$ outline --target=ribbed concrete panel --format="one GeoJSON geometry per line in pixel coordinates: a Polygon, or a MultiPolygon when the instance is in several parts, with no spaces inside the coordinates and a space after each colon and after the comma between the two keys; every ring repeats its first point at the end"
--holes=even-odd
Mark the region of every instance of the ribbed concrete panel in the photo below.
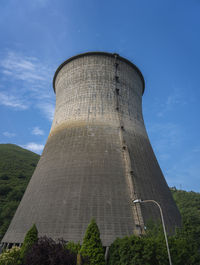
{"type": "Polygon", "coordinates": [[[8,243],[21,243],[28,229],[35,223],[38,228],[40,236],[46,235],[55,239],[62,238],[66,240],[81,241],[86,228],[92,217],[95,218],[100,229],[102,241],[105,246],[110,245],[116,237],[120,237],[134,233],[138,234],[143,231],[145,223],[152,219],[156,221],[160,219],[159,213],[154,205],[136,206],[131,206],[131,200],[139,198],[144,199],[153,199],[159,202],[162,206],[168,231],[173,231],[175,227],[180,225],[180,216],[153,152],[144,126],[141,103],[144,90],[144,81],[142,75],[135,65],[123,58],[113,54],[94,52],[79,55],[71,58],[62,64],[56,72],[54,79],[54,87],[56,94],[56,105],[55,114],[51,130],[41,158],[7,232],[2,241],[8,243]]]}

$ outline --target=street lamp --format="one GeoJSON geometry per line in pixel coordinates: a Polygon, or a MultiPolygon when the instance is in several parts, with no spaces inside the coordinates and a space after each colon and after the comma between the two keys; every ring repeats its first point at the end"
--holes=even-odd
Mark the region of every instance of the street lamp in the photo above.
{"type": "Polygon", "coordinates": [[[132,200],[133,203],[143,203],[150,202],[155,203],[158,207],[160,211],[161,219],[164,233],[166,244],[168,256],[169,262],[170,265],[172,265],[171,257],[169,248],[167,236],[165,226],[163,215],[162,210],[160,205],[157,201],[153,200],[149,200],[135,199],[137,200],[132,200]]]}

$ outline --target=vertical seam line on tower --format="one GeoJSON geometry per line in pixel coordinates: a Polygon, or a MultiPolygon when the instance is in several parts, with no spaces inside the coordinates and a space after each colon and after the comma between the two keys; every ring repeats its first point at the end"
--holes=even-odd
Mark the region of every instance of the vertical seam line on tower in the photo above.
{"type": "MultiPolygon", "coordinates": [[[[114,53],[115,63],[115,90],[116,106],[117,114],[119,122],[119,131],[120,141],[123,149],[122,153],[125,166],[125,173],[127,180],[130,193],[131,200],[136,199],[137,199],[137,194],[136,194],[134,185],[133,181],[133,177],[131,173],[132,172],[132,170],[129,151],[125,141],[123,138],[124,125],[122,119],[119,106],[119,94],[120,90],[118,87],[118,83],[120,83],[118,73],[118,68],[119,64],[117,61],[118,55],[114,53]]],[[[132,208],[134,222],[136,226],[136,227],[140,226],[140,230],[139,234],[141,234],[144,226],[144,223],[141,211],[141,209],[140,205],[133,205],[132,208]]]]}

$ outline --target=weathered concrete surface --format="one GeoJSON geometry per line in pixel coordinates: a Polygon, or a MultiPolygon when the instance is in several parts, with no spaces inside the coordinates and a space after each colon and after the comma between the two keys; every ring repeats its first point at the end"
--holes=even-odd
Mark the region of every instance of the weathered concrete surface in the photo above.
{"type": "Polygon", "coordinates": [[[132,206],[130,200],[139,198],[144,199],[153,199],[159,202],[163,210],[167,229],[169,231],[180,225],[180,216],[153,152],[143,122],[141,101],[144,88],[144,81],[141,74],[137,68],[125,59],[115,55],[104,53],[88,53],[74,57],[63,64],[56,73],[54,81],[56,96],[56,106],[54,119],[50,133],[41,158],[7,232],[2,241],[3,242],[19,243],[23,241],[25,234],[34,222],[38,226],[39,236],[46,235],[55,238],[63,238],[67,240],[81,241],[86,228],[92,217],[95,218],[100,229],[102,241],[105,246],[110,245],[116,237],[120,237],[134,233],[141,233],[146,222],[151,219],[160,220],[159,212],[154,205],[132,206]]]}

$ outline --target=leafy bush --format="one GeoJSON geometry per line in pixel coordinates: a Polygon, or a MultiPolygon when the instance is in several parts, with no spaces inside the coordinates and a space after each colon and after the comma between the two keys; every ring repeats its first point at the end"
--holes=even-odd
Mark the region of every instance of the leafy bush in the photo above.
{"type": "MultiPolygon", "coordinates": [[[[151,228],[153,230],[148,230],[145,236],[138,237],[133,235],[133,236],[121,238],[116,239],[111,246],[109,252],[109,256],[108,265],[129,265],[127,264],[135,265],[165,265],[169,264],[164,235],[161,226],[156,226],[151,228]]],[[[194,241],[192,236],[186,233],[184,226],[183,228],[177,230],[175,235],[168,237],[169,246],[173,265],[199,265],[200,257],[200,245],[194,241]]]]}
{"type": "MultiPolygon", "coordinates": [[[[109,255],[108,264],[111,265],[144,265],[158,265],[162,264],[163,265],[168,264],[168,260],[165,254],[166,253],[161,253],[164,254],[165,259],[163,259],[161,263],[157,260],[158,250],[160,253],[160,249],[156,248],[158,247],[155,240],[151,240],[150,238],[146,237],[140,237],[133,235],[129,237],[125,237],[121,239],[119,238],[115,240],[111,246],[109,251],[109,255]]],[[[162,252],[162,248],[161,251],[162,252]]]]}
{"type": "Polygon", "coordinates": [[[71,253],[78,254],[79,250],[80,252],[81,246],[79,242],[77,243],[75,243],[71,241],[69,242],[65,245],[65,248],[69,250],[71,253]]]}
{"type": "Polygon", "coordinates": [[[38,231],[35,224],[31,227],[31,228],[27,233],[24,240],[23,244],[21,248],[21,253],[20,255],[22,260],[24,260],[27,254],[27,253],[31,248],[36,241],[37,243],[38,237],[38,231]]]}
{"type": "Polygon", "coordinates": [[[20,261],[20,248],[15,246],[15,247],[12,248],[4,251],[0,256],[0,265],[14,265],[21,264],[20,261]]]}
{"type": "Polygon", "coordinates": [[[72,253],[68,250],[63,247],[64,242],[60,241],[57,244],[53,239],[45,237],[41,237],[32,247],[27,253],[25,259],[25,264],[32,265],[76,265],[76,254],[72,253]]]}
{"type": "Polygon", "coordinates": [[[194,240],[194,237],[191,232],[191,234],[186,232],[186,230],[184,226],[182,228],[177,231],[175,235],[169,238],[169,243],[172,259],[173,264],[178,265],[186,264],[187,265],[199,265],[200,263],[200,246],[199,242],[194,240]]]}
{"type": "Polygon", "coordinates": [[[80,252],[83,257],[88,257],[90,265],[105,265],[104,252],[102,244],[100,237],[100,233],[97,225],[94,219],[92,219],[87,229],[84,237],[82,246],[80,252]]]}

